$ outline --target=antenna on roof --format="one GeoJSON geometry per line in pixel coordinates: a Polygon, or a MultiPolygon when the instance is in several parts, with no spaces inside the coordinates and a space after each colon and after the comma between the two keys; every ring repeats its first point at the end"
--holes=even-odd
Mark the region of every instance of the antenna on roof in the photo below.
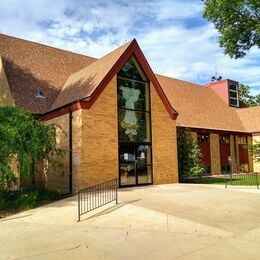
{"type": "Polygon", "coordinates": [[[214,76],[211,77],[211,81],[213,82],[214,81],[220,81],[222,80],[222,76],[218,76],[217,67],[217,38],[216,33],[215,31],[214,35],[215,51],[214,56],[215,72],[214,76]]]}
{"type": "Polygon", "coordinates": [[[36,98],[40,98],[45,99],[46,98],[42,90],[40,89],[38,89],[37,92],[36,96],[35,94],[36,98]]]}

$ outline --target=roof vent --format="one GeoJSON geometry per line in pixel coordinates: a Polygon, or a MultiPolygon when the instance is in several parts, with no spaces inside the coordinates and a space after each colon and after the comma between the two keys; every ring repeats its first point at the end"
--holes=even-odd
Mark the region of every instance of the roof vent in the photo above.
{"type": "Polygon", "coordinates": [[[46,98],[42,90],[38,89],[40,90],[37,90],[37,94],[36,95],[35,94],[36,98],[41,98],[42,99],[46,98]]]}

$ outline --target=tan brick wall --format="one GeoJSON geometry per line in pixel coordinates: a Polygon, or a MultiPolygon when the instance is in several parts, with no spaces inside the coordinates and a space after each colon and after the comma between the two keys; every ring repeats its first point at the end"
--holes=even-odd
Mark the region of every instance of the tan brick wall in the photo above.
{"type": "Polygon", "coordinates": [[[83,172],[81,165],[82,161],[82,150],[88,146],[83,147],[82,140],[82,116],[83,112],[82,110],[78,110],[73,112],[72,125],[72,152],[73,150],[72,157],[72,182],[73,192],[75,193],[76,190],[80,187],[82,188],[79,184],[81,180],[80,178],[81,176],[81,172],[83,172]]]}
{"type": "MultiPolygon", "coordinates": [[[[74,160],[74,164],[77,169],[77,172],[73,172],[74,177],[73,180],[73,190],[89,186],[109,180],[118,177],[118,145],[117,110],[117,82],[116,77],[114,77],[93,105],[89,110],[82,110],[82,134],[77,136],[80,140],[82,138],[82,152],[78,146],[78,157],[80,161],[78,165],[75,165],[75,158],[74,160]]],[[[75,146],[75,136],[73,142],[75,146]]]]}
{"type": "MultiPolygon", "coordinates": [[[[73,120],[77,121],[78,129],[76,130],[73,123],[73,190],[89,186],[118,177],[118,133],[117,110],[117,81],[115,76],[89,110],[81,110],[76,117],[73,112],[73,120]],[[82,123],[79,115],[82,114],[82,123]],[[82,142],[82,146],[78,145],[82,142]]],[[[170,117],[156,92],[151,85],[152,126],[153,150],[153,175],[155,184],[166,183],[171,183],[178,182],[176,135],[176,127],[175,122],[170,117]]]]}
{"type": "MultiPolygon", "coordinates": [[[[254,172],[260,172],[260,162],[253,161],[253,168],[254,172]]],[[[253,136],[252,139],[254,145],[256,142],[260,142],[260,136],[253,136]]]]}
{"type": "Polygon", "coordinates": [[[56,159],[58,159],[63,163],[63,167],[62,169],[60,168],[55,170],[51,170],[49,174],[45,176],[46,187],[49,188],[53,189],[57,189],[63,193],[68,193],[69,191],[69,114],[66,114],[47,121],[47,124],[52,124],[52,123],[56,124],[61,127],[59,128],[61,129],[57,129],[57,133],[56,137],[57,147],[60,148],[64,149],[65,153],[63,157],[62,158],[60,157],[56,159]]]}
{"type": "Polygon", "coordinates": [[[151,98],[152,120],[152,133],[153,155],[153,168],[154,184],[173,183],[178,183],[178,173],[177,150],[176,123],[176,121],[171,119],[156,91],[151,84],[151,98]]]}
{"type": "Polygon", "coordinates": [[[0,106],[14,105],[11,94],[7,80],[4,70],[4,68],[2,62],[1,55],[0,58],[0,106]]]}
{"type": "Polygon", "coordinates": [[[237,141],[235,138],[235,135],[230,135],[230,150],[232,162],[232,172],[237,173],[239,170],[239,160],[238,162],[239,154],[237,141]],[[236,142],[234,141],[236,140],[236,142]]]}
{"type": "MultiPolygon", "coordinates": [[[[249,165],[249,172],[253,172],[254,170],[254,165],[253,158],[252,153],[251,155],[249,148],[248,150],[249,165]]],[[[252,141],[252,136],[248,136],[248,143],[249,145],[252,144],[253,140],[252,141]]]]}
{"type": "Polygon", "coordinates": [[[211,133],[210,136],[210,144],[211,162],[211,174],[214,175],[221,174],[221,170],[220,155],[220,151],[219,136],[220,135],[216,134],[211,133]]]}

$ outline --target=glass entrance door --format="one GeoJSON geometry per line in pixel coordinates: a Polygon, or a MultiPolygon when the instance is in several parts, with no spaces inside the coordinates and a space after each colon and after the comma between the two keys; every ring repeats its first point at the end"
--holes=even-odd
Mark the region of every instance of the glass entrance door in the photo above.
{"type": "Polygon", "coordinates": [[[126,144],[120,144],[119,153],[120,183],[120,187],[127,186],[131,186],[147,184],[152,184],[152,174],[151,153],[151,149],[150,145],[143,143],[130,143],[126,144]]]}

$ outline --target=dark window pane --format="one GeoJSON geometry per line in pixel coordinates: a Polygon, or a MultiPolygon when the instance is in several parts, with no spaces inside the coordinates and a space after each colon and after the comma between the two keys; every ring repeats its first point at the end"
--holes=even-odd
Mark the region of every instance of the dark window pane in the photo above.
{"type": "Polygon", "coordinates": [[[229,93],[230,97],[237,99],[237,92],[231,91],[229,93]]]}
{"type": "Polygon", "coordinates": [[[237,85],[233,84],[230,84],[229,87],[230,91],[231,90],[237,91],[237,85]]]}
{"type": "Polygon", "coordinates": [[[143,79],[137,69],[133,62],[132,58],[128,60],[128,61],[123,67],[118,74],[118,75],[122,77],[126,77],[131,79],[135,79],[138,80],[143,81],[143,79]]]}
{"type": "Polygon", "coordinates": [[[230,105],[237,106],[238,102],[237,103],[237,99],[234,99],[230,98],[230,105]]]}

